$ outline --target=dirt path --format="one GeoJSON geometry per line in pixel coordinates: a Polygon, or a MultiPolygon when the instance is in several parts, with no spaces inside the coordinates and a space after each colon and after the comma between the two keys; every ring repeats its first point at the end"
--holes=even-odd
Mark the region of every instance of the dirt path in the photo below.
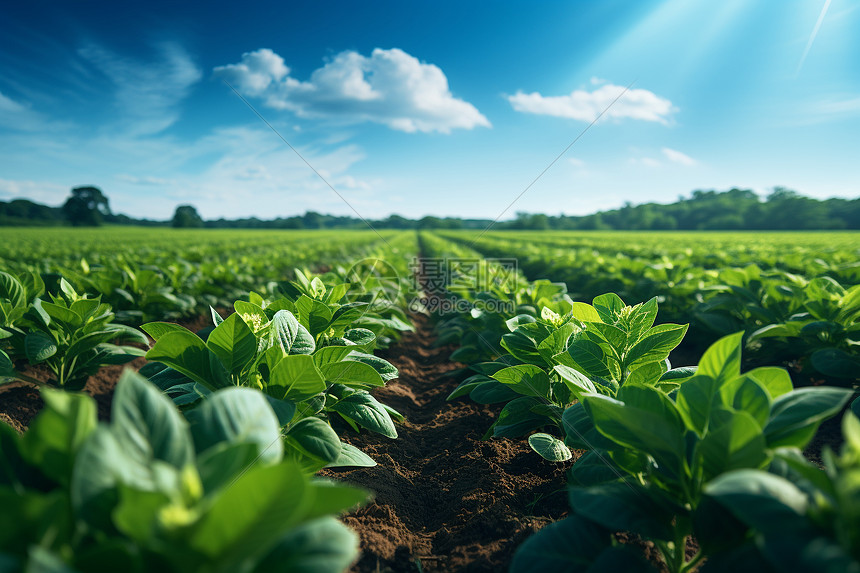
{"type": "Polygon", "coordinates": [[[376,493],[375,501],[342,519],[360,535],[363,557],[355,567],[355,572],[505,571],[515,549],[530,533],[566,514],[565,465],[547,463],[529,449],[525,440],[479,440],[492,423],[497,408],[475,404],[466,398],[448,403],[445,398],[459,383],[453,376],[442,377],[458,367],[448,359],[452,348],[433,348],[434,333],[424,317],[415,317],[416,330],[384,355],[400,369],[400,377],[375,393],[378,398],[407,416],[407,421],[398,425],[399,438],[394,441],[372,434],[345,432],[342,437],[367,452],[380,464],[373,468],[330,471],[326,474],[368,488],[376,493]]]}

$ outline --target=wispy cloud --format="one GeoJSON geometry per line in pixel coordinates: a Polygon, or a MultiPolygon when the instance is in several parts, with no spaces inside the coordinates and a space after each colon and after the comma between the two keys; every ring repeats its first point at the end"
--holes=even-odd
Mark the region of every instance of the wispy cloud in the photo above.
{"type": "Polygon", "coordinates": [[[68,122],[51,120],[43,114],[35,110],[29,105],[13,99],[0,92],[0,126],[12,130],[24,132],[31,132],[57,130],[66,129],[72,125],[68,122]]]}
{"type": "MultiPolygon", "coordinates": [[[[521,91],[506,97],[514,110],[525,113],[567,118],[588,122],[593,121],[626,88],[611,84],[603,84],[592,91],[576,90],[567,95],[557,96],[544,96],[538,92],[526,93],[521,91]]],[[[631,89],[613,105],[608,109],[603,117],[619,119],[632,119],[669,124],[670,116],[678,110],[671,101],[645,89],[631,89]]],[[[594,78],[592,83],[599,83],[603,81],[594,78]]]]}
{"type": "Polygon", "coordinates": [[[158,57],[155,61],[142,61],[122,56],[96,45],[89,45],[78,50],[78,54],[106,76],[111,82],[115,90],[115,104],[121,118],[120,124],[132,135],[149,135],[162,132],[179,120],[179,103],[189,95],[191,87],[201,79],[202,73],[184,49],[175,44],[163,44],[157,47],[158,57]]]}
{"type": "Polygon", "coordinates": [[[693,166],[699,164],[696,160],[689,156],[679,151],[665,147],[660,150],[669,161],[686,166],[693,166]]]}
{"type": "Polygon", "coordinates": [[[243,54],[241,62],[214,68],[214,76],[224,78],[245,95],[262,98],[269,107],[288,110],[303,118],[325,118],[347,123],[375,122],[403,132],[432,132],[449,133],[455,129],[468,129],[491,126],[490,122],[475,106],[452,95],[447,78],[439,67],[421,61],[400,49],[375,49],[369,57],[354,51],[344,51],[313,72],[306,82],[290,76],[290,70],[279,55],[267,48],[243,54]]]}
{"type": "Polygon", "coordinates": [[[63,201],[69,193],[69,188],[64,186],[49,182],[29,180],[20,180],[0,179],[0,198],[7,201],[12,199],[25,198],[32,201],[44,203],[55,206],[63,202],[63,201]]]}

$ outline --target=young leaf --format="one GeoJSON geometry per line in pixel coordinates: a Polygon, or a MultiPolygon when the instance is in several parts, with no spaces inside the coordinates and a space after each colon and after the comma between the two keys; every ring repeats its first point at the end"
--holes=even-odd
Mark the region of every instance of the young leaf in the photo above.
{"type": "Polygon", "coordinates": [[[238,374],[255,355],[257,347],[257,340],[252,331],[238,315],[234,313],[224,320],[213,330],[206,341],[206,345],[213,353],[217,355],[227,371],[233,374],[238,374]]]}
{"type": "Polygon", "coordinates": [[[536,433],[529,436],[528,441],[531,448],[545,459],[554,462],[561,462],[569,460],[572,456],[571,452],[564,443],[564,442],[555,437],[545,433],[536,433]]]}

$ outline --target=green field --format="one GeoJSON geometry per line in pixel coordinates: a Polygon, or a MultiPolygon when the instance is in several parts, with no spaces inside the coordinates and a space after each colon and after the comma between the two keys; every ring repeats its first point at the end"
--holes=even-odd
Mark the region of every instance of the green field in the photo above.
{"type": "MultiPolygon", "coordinates": [[[[452,384],[449,400],[470,399],[495,411],[483,437],[527,442],[533,464],[571,464],[566,487],[571,511],[521,544],[510,562],[511,571],[655,570],[633,546],[617,542],[622,531],[652,543],[664,571],[687,572],[704,562],[709,571],[730,571],[740,559],[761,571],[860,570],[860,433],[858,387],[860,368],[860,242],[856,233],[592,232],[340,231],[252,231],[113,228],[0,229],[0,382],[41,388],[36,419],[18,419],[0,391],[0,458],[0,569],[62,571],[345,571],[358,555],[357,535],[334,517],[368,501],[371,492],[316,475],[325,468],[371,468],[381,463],[343,436],[360,430],[394,440],[406,418],[375,393],[400,376],[393,358],[420,335],[423,350],[454,345],[450,360],[462,366],[431,383],[452,384]],[[98,421],[88,382],[117,365],[130,364],[113,391],[111,421],[98,421]],[[806,449],[813,438],[841,448],[841,453],[806,449]]],[[[411,378],[430,368],[418,355],[409,362],[411,378]]]]}

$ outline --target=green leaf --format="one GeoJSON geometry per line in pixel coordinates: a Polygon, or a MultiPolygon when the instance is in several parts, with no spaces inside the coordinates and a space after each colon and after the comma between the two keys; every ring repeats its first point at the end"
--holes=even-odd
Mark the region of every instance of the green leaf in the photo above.
{"type": "Polygon", "coordinates": [[[792,446],[803,448],[813,436],[819,424],[823,421],[837,414],[853,394],[853,390],[831,387],[811,387],[798,389],[781,396],[774,401],[771,410],[771,420],[763,430],[769,448],[792,446]]]}
{"type": "Polygon", "coordinates": [[[343,398],[330,407],[335,412],[367,429],[381,434],[392,439],[397,438],[397,432],[391,417],[382,405],[371,394],[364,392],[356,392],[343,398]]]}
{"type": "Polygon", "coordinates": [[[14,376],[15,372],[14,365],[8,355],[0,348],[0,377],[10,376],[14,376]]]}
{"type": "Polygon", "coordinates": [[[147,360],[161,362],[195,381],[212,390],[230,385],[227,372],[220,360],[208,349],[205,342],[198,336],[186,330],[169,332],[161,336],[146,354],[147,360]]]}
{"type": "Polygon", "coordinates": [[[766,445],[759,423],[747,412],[720,409],[714,412],[711,428],[698,444],[698,453],[701,457],[707,479],[735,469],[750,468],[758,468],[767,462],[766,445]]]}
{"type": "Polygon", "coordinates": [[[587,375],[593,377],[610,378],[611,374],[609,369],[606,364],[608,358],[601,347],[596,343],[592,341],[580,338],[573,341],[568,349],[568,353],[587,375]]]}
{"type": "Polygon", "coordinates": [[[121,376],[114,393],[111,412],[112,432],[127,455],[146,462],[161,460],[179,469],[193,462],[193,450],[188,424],[166,396],[159,392],[153,384],[135,372],[126,369],[121,376]]]}
{"type": "Polygon", "coordinates": [[[748,526],[766,532],[775,526],[790,525],[797,522],[797,518],[805,516],[808,508],[808,497],[792,483],[781,477],[754,469],[743,469],[724,474],[705,485],[705,493],[730,510],[734,515],[748,526]]]}
{"type": "Polygon", "coordinates": [[[704,434],[709,424],[713,406],[717,399],[717,382],[713,377],[696,374],[681,385],[677,394],[676,405],[687,427],[696,431],[700,436],[704,434]]]}
{"type": "Polygon", "coordinates": [[[374,368],[386,382],[391,380],[397,378],[399,374],[397,368],[391,363],[384,359],[371,354],[354,351],[343,359],[348,361],[350,360],[364,363],[374,368]]]}
{"type": "Polygon", "coordinates": [[[159,340],[164,335],[171,332],[190,332],[188,329],[177,324],[164,322],[151,322],[141,326],[141,328],[155,340],[159,340]]]}
{"type": "Polygon", "coordinates": [[[698,364],[697,374],[711,377],[720,382],[734,378],[740,375],[741,353],[741,343],[743,336],[743,332],[737,332],[720,339],[708,348],[698,364]]]}
{"type": "Polygon", "coordinates": [[[600,316],[593,306],[582,302],[572,302],[571,309],[569,312],[573,318],[575,318],[583,322],[601,322],[600,316]]]}
{"type": "Polygon", "coordinates": [[[766,389],[753,378],[747,375],[743,375],[727,382],[719,390],[721,400],[724,405],[737,411],[746,412],[756,421],[760,428],[764,428],[767,424],[770,417],[771,399],[766,389]]]}
{"type": "Polygon", "coordinates": [[[673,540],[674,532],[672,527],[673,511],[653,495],[651,491],[632,481],[616,481],[588,487],[570,487],[569,492],[570,504],[576,514],[593,521],[613,531],[630,531],[653,539],[666,540],[673,540]]]}
{"type": "Polygon", "coordinates": [[[254,573],[303,573],[307,572],[324,573],[342,573],[357,559],[359,546],[358,537],[355,533],[332,517],[323,517],[293,529],[283,537],[278,542],[256,566],[254,573]]]}
{"type": "Polygon", "coordinates": [[[840,349],[834,348],[825,348],[814,351],[810,358],[813,367],[822,374],[836,378],[855,379],[860,378],[860,359],[840,349]]]}
{"type": "Polygon", "coordinates": [[[40,390],[45,406],[32,422],[28,430],[24,435],[21,450],[27,460],[60,484],[69,485],[76,455],[86,438],[95,430],[97,423],[95,402],[90,396],[46,388],[40,390]]]}
{"type": "Polygon", "coordinates": [[[315,343],[313,338],[306,328],[300,324],[296,318],[290,311],[284,310],[279,310],[272,318],[271,323],[270,338],[273,344],[279,345],[285,354],[294,354],[307,355],[312,354],[315,349],[315,343]]]}
{"type": "Polygon", "coordinates": [[[199,408],[188,412],[187,416],[191,424],[191,429],[197,451],[202,452],[223,442],[232,443],[252,443],[256,448],[256,454],[265,463],[269,464],[279,462],[283,456],[283,445],[281,439],[281,426],[267,399],[258,391],[246,388],[233,387],[220,390],[210,395],[199,408]]]}
{"type": "Polygon", "coordinates": [[[543,397],[549,397],[550,380],[545,371],[540,367],[526,364],[505,368],[492,375],[492,378],[506,385],[518,393],[526,396],[543,397]]]}
{"type": "Polygon", "coordinates": [[[512,400],[504,406],[492,428],[492,435],[496,437],[519,437],[534,429],[546,424],[550,421],[544,416],[533,412],[532,407],[545,405],[543,402],[534,397],[522,396],[512,400]]]}
{"type": "Polygon", "coordinates": [[[296,402],[301,402],[324,391],[326,387],[325,380],[310,355],[302,354],[284,356],[271,371],[269,384],[266,390],[269,394],[277,398],[290,400],[296,402]]]}
{"type": "Polygon", "coordinates": [[[241,557],[252,555],[272,546],[283,534],[302,521],[304,515],[313,503],[314,493],[298,466],[291,463],[282,463],[274,466],[256,466],[241,475],[226,488],[221,489],[209,508],[187,534],[185,543],[189,550],[206,556],[211,562],[216,563],[224,570],[239,570],[238,563],[233,567],[229,566],[241,557]]]}
{"type": "Polygon", "coordinates": [[[668,397],[657,389],[646,387],[629,386],[621,388],[618,400],[604,396],[595,394],[584,395],[583,401],[587,411],[594,423],[596,429],[606,437],[620,445],[650,454],[667,470],[678,477],[682,469],[686,449],[683,436],[685,428],[677,409],[668,397]]]}
{"type": "Polygon", "coordinates": [[[598,296],[593,299],[592,304],[599,316],[602,322],[607,323],[615,323],[625,305],[622,299],[616,293],[607,293],[602,295],[598,296]]]}
{"type": "Polygon", "coordinates": [[[631,549],[620,546],[613,546],[610,532],[589,520],[577,515],[572,515],[562,520],[549,524],[530,537],[517,549],[510,567],[510,573],[544,573],[548,572],[567,573],[599,573],[613,571],[636,573],[654,572],[654,569],[631,549]]]}
{"type": "Polygon", "coordinates": [[[253,359],[257,348],[257,340],[252,331],[238,315],[234,313],[224,320],[211,332],[206,342],[206,346],[217,355],[227,371],[233,374],[237,374],[253,359]]]}
{"type": "Polygon", "coordinates": [[[383,386],[385,382],[382,377],[374,368],[367,364],[359,361],[345,360],[346,361],[326,364],[319,369],[327,382],[351,386],[375,386],[373,387],[383,386]]]}
{"type": "Polygon", "coordinates": [[[39,331],[34,330],[27,333],[24,342],[26,356],[31,364],[38,364],[57,354],[58,349],[57,345],[53,338],[39,331]]]}
{"type": "Polygon", "coordinates": [[[304,454],[323,461],[327,464],[335,462],[339,459],[342,450],[340,439],[328,423],[316,417],[309,417],[301,420],[292,426],[286,436],[287,441],[293,446],[299,449],[304,454]]]}
{"type": "Polygon", "coordinates": [[[566,386],[570,389],[571,393],[579,399],[583,393],[598,393],[598,390],[590,379],[579,371],[564,365],[556,365],[553,369],[559,375],[566,386]]]}
{"type": "Polygon", "coordinates": [[[793,387],[791,379],[788,373],[785,369],[776,367],[759,367],[744,374],[754,379],[765,388],[772,399],[775,399],[792,391],[793,387]]]}
{"type": "Polygon", "coordinates": [[[666,360],[671,352],[682,340],[689,325],[661,324],[653,328],[638,342],[627,353],[624,357],[624,363],[628,368],[653,362],[666,360]]]}
{"type": "Polygon", "coordinates": [[[373,467],[378,464],[369,456],[354,446],[341,442],[341,452],[337,460],[327,465],[326,468],[343,467],[373,467]]]}
{"type": "Polygon", "coordinates": [[[236,312],[255,334],[260,332],[269,325],[270,320],[265,311],[258,305],[244,301],[234,301],[234,308],[236,312]]]}
{"type": "Polygon", "coordinates": [[[546,460],[554,462],[562,462],[571,459],[572,455],[570,451],[564,443],[564,442],[548,434],[542,433],[535,433],[528,437],[528,442],[532,449],[546,460]]]}

